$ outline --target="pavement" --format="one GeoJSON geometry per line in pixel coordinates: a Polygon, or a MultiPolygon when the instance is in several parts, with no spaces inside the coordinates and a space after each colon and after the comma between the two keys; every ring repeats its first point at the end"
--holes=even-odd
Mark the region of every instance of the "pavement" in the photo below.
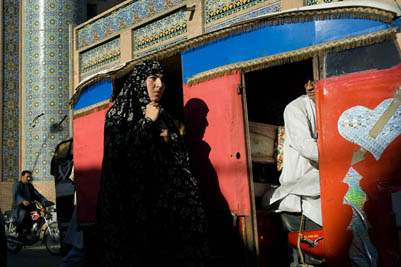
{"type": "Polygon", "coordinates": [[[28,246],[24,248],[19,252],[15,254],[8,253],[8,263],[7,267],[58,267],[61,262],[62,256],[54,256],[49,253],[44,245],[39,243],[33,246],[28,246]]]}

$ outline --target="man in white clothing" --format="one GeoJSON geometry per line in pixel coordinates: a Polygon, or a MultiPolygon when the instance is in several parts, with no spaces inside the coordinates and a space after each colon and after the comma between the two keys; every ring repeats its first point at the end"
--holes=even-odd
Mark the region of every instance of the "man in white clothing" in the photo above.
{"type": "Polygon", "coordinates": [[[262,199],[262,205],[265,209],[274,204],[278,210],[286,212],[302,213],[308,218],[317,224],[322,226],[318,161],[316,118],[315,104],[314,100],[315,94],[313,82],[309,78],[304,86],[307,93],[299,97],[287,105],[284,112],[285,134],[283,156],[283,170],[279,179],[280,185],[277,189],[266,192],[262,199]]]}

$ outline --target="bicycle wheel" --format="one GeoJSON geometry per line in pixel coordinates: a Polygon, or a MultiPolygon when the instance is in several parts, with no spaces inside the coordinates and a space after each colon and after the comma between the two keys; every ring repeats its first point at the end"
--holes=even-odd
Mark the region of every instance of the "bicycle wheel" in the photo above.
{"type": "Polygon", "coordinates": [[[51,222],[46,229],[44,235],[44,239],[45,245],[50,254],[55,255],[60,255],[60,250],[61,246],[60,241],[60,232],[59,230],[56,222],[51,222]]]}

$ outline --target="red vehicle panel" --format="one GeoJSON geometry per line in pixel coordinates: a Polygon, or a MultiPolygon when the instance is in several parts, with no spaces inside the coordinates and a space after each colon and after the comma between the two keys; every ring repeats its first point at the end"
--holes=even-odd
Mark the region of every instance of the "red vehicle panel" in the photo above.
{"type": "Polygon", "coordinates": [[[242,105],[242,96],[236,92],[241,85],[241,73],[235,73],[191,86],[184,85],[184,101],[189,145],[192,150],[193,169],[202,186],[206,188],[208,202],[216,208],[223,208],[228,204],[230,210],[235,212],[239,215],[250,216],[251,208],[247,167],[245,139],[242,105]],[[208,166],[216,173],[212,177],[208,171],[208,166]],[[209,147],[210,154],[206,153],[207,147],[209,147]]]}
{"type": "Polygon", "coordinates": [[[400,106],[401,64],[396,67],[385,70],[373,70],[321,80],[316,85],[317,94],[318,132],[320,175],[323,221],[323,229],[325,241],[325,255],[329,266],[350,266],[350,258],[359,257],[362,250],[357,252],[362,247],[366,247],[362,253],[369,254],[378,261],[378,266],[400,266],[398,236],[391,205],[391,192],[401,190],[399,176],[401,172],[400,106]]]}
{"type": "Polygon", "coordinates": [[[77,211],[78,211],[78,222],[81,224],[93,223],[95,219],[96,204],[101,172],[101,168],[103,157],[104,131],[105,116],[107,109],[94,111],[93,113],[80,117],[74,119],[74,170],[76,182],[77,202],[79,203],[77,211]]]}

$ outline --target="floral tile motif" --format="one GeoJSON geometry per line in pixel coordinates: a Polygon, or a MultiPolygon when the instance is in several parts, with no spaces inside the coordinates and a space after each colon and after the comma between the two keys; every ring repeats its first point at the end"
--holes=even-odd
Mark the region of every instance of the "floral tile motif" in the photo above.
{"type": "Polygon", "coordinates": [[[134,30],[134,50],[137,51],[145,48],[152,45],[185,33],[187,32],[187,20],[185,11],[181,11],[173,14],[136,30],[134,30]]]}
{"type": "Polygon", "coordinates": [[[227,16],[248,8],[260,3],[265,2],[270,0],[205,0],[205,20],[206,24],[218,20],[227,16]]]}
{"type": "Polygon", "coordinates": [[[93,48],[80,54],[80,72],[83,73],[87,72],[100,67],[106,64],[120,59],[120,38],[118,37],[107,42],[99,46],[93,48]]]}
{"type": "Polygon", "coordinates": [[[111,34],[127,28],[148,18],[157,16],[161,12],[174,7],[181,3],[185,2],[187,0],[140,0],[122,7],[114,11],[107,16],[99,19],[89,24],[78,30],[77,47],[80,49],[85,47],[94,42],[105,39],[111,34]]]}
{"type": "Polygon", "coordinates": [[[332,0],[305,0],[307,6],[319,4],[326,3],[330,3],[334,1],[332,0]]]}
{"type": "Polygon", "coordinates": [[[2,129],[2,181],[13,182],[17,180],[19,176],[19,118],[20,114],[19,109],[19,53],[19,10],[20,0],[3,0],[3,48],[2,55],[4,64],[3,67],[3,80],[1,81],[3,86],[3,104],[2,129]]]}
{"type": "Polygon", "coordinates": [[[281,1],[278,1],[272,4],[261,8],[242,15],[226,21],[220,24],[214,25],[210,27],[206,28],[206,32],[210,32],[224,28],[229,26],[235,23],[243,21],[250,19],[270,13],[272,13],[277,12],[281,10],[281,1]]]}
{"type": "Polygon", "coordinates": [[[58,123],[69,113],[69,55],[68,51],[69,43],[69,31],[68,24],[76,23],[80,17],[78,14],[81,6],[85,1],[67,0],[23,0],[23,17],[21,21],[24,27],[21,56],[23,60],[23,83],[21,101],[23,110],[22,133],[23,144],[22,150],[24,154],[21,168],[32,170],[35,181],[47,181],[55,179],[50,175],[50,164],[56,145],[69,137],[69,128],[68,119],[57,127],[58,123]]]}

